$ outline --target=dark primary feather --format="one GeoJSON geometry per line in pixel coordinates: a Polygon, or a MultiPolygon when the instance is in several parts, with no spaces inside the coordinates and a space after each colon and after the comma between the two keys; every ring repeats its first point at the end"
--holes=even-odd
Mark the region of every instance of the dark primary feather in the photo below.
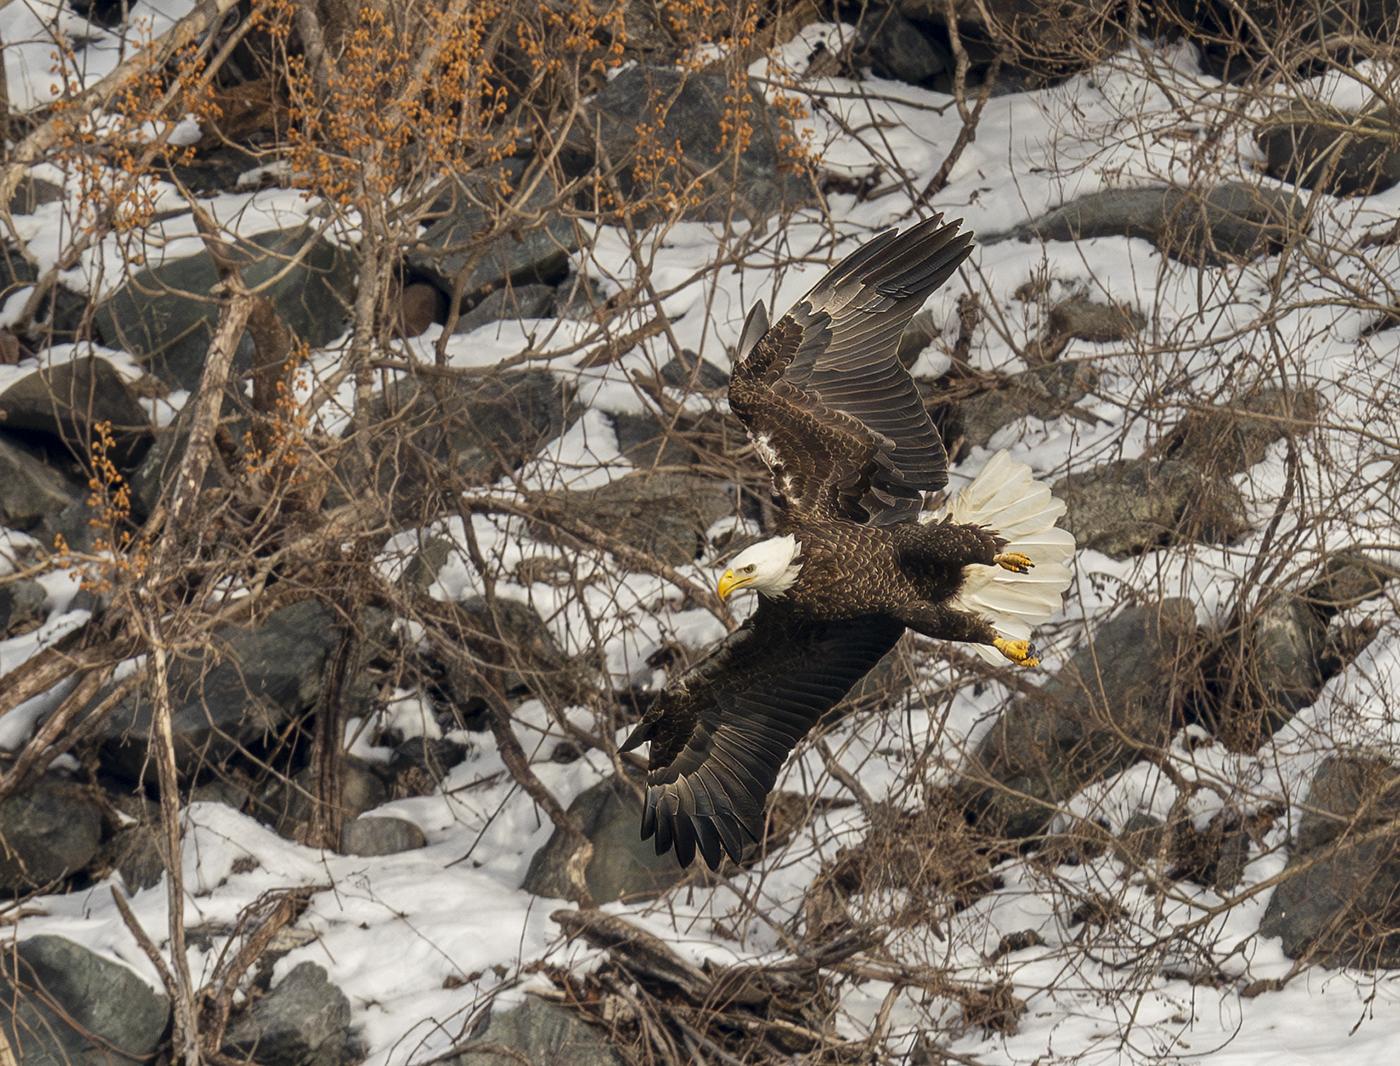
{"type": "Polygon", "coordinates": [[[912,316],[970,253],[972,237],[936,215],[902,232],[886,231],[845,259],[755,342],[752,336],[761,320],[750,316],[740,350],[746,356],[732,372],[730,403],[753,436],[767,438],[776,488],[794,511],[813,517],[837,517],[884,526],[913,518],[922,506],[922,493],[943,487],[947,481],[947,454],[912,379],[897,358],[898,341],[912,316]]]}
{"type": "Polygon", "coordinates": [[[765,599],[751,618],[688,671],[668,683],[622,748],[624,752],[651,740],[647,795],[642,827],[643,839],[655,836],[658,855],[675,846],[678,862],[688,866],[698,850],[712,869],[719,867],[723,851],[738,862],[746,840],[761,838],[765,803],[782,765],[797,743],[897,642],[905,626],[887,615],[825,622],[800,618],[784,603],[765,599]]]}

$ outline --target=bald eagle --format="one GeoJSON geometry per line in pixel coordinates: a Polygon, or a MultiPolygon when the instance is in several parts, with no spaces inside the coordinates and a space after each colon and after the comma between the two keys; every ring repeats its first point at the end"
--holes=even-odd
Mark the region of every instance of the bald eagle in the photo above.
{"type": "Polygon", "coordinates": [[[1074,539],[1053,525],[1065,507],[1021,465],[1000,452],[942,515],[922,515],[925,493],[943,488],[948,480],[946,452],[911,376],[897,358],[897,342],[912,316],[970,253],[971,237],[936,215],[901,232],[884,232],[843,260],[771,328],[761,302],[746,319],[729,388],[729,401],[771,472],[779,503],[778,534],[739,553],[717,582],[722,599],[742,590],[757,591],[760,604],[748,620],[692,667],[667,683],[621,750],[651,741],[642,837],[655,837],[657,855],[674,846],[680,864],[690,865],[697,848],[712,869],[761,837],[765,802],[783,763],[799,741],[895,644],[907,628],[933,638],[969,643],[992,660],[1038,666],[1029,637],[1060,605],[1074,539]]]}

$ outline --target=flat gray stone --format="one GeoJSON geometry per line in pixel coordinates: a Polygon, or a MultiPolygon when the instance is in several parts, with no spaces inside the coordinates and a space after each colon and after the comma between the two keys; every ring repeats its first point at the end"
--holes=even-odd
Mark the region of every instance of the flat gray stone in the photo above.
{"type": "Polygon", "coordinates": [[[96,804],[77,786],[44,779],[28,792],[10,796],[0,802],[0,838],[5,843],[0,849],[0,892],[10,893],[44,887],[54,881],[83,869],[97,852],[101,835],[102,819],[96,804]]]}
{"type": "MultiPolygon", "coordinates": [[[[176,658],[169,673],[177,769],[182,775],[194,774],[202,765],[218,764],[243,744],[256,743],[311,706],[320,695],[325,660],[338,636],[333,616],[321,601],[308,598],[273,611],[255,627],[226,627],[211,635],[211,644],[218,652],[218,661],[209,667],[200,659],[176,658]]],[[[147,747],[152,711],[148,697],[141,693],[127,698],[111,711],[101,733],[106,769],[136,781],[155,772],[147,747]]]]}
{"type": "MultiPolygon", "coordinates": [[[[97,308],[94,325],[103,344],[128,351],[145,361],[151,371],[172,386],[193,391],[198,387],[222,302],[209,296],[219,277],[208,251],[204,252],[140,271],[97,308]]],[[[314,242],[311,251],[266,291],[285,328],[312,347],[324,345],[344,333],[355,275],[354,254],[315,236],[309,226],[257,234],[226,248],[229,255],[243,263],[243,283],[252,289],[279,274],[309,239],[314,242]]],[[[250,334],[243,334],[232,365],[240,373],[251,369],[254,347],[250,334]]]]}
{"type": "Polygon", "coordinates": [[[0,526],[20,531],[29,531],[38,525],[43,519],[85,499],[83,487],[65,473],[44,462],[34,450],[0,436],[0,526]]]}
{"type": "Polygon", "coordinates": [[[1363,843],[1328,854],[1332,847],[1352,838],[1364,837],[1400,815],[1400,770],[1386,762],[1357,754],[1326,758],[1314,775],[1285,872],[1286,876],[1273,891],[1260,926],[1261,936],[1281,938],[1285,955],[1331,966],[1352,966],[1369,970],[1400,967],[1400,868],[1400,833],[1386,831],[1363,843]]]}
{"type": "Polygon", "coordinates": [[[1076,241],[1111,236],[1137,237],[1150,241],[1165,255],[1196,266],[1215,266],[1248,261],[1279,250],[1289,238],[1300,236],[1306,210],[1302,199],[1285,190],[1240,183],[1224,183],[1204,193],[1176,187],[1149,189],[1118,189],[1089,194],[1016,228],[1010,235],[1024,241],[1076,241]]]}
{"type": "Polygon", "coordinates": [[[324,967],[306,961],[297,966],[229,1027],[222,1052],[242,1059],[251,1057],[260,1066],[339,1066],[345,1059],[351,1012],[346,994],[329,981],[324,967]]]}
{"type": "Polygon", "coordinates": [[[341,835],[340,849],[343,854],[367,857],[389,855],[422,848],[427,844],[422,830],[416,825],[401,818],[360,816],[344,824],[341,835]]]}
{"type": "MultiPolygon", "coordinates": [[[[584,791],[570,804],[569,812],[595,848],[584,878],[595,901],[600,904],[620,899],[634,901],[654,898],[684,878],[688,872],[678,865],[673,854],[657,855],[653,841],[641,839],[642,802],[635,787],[614,774],[584,791]]],[[[565,866],[571,854],[568,838],[556,829],[549,841],[534,854],[522,888],[536,895],[560,899],[573,898],[565,866]]]]}
{"type": "Polygon", "coordinates": [[[89,462],[94,438],[93,426],[103,422],[110,424],[114,445],[109,457],[123,469],[138,461],[153,438],[149,416],[114,367],[104,359],[85,357],[55,366],[36,369],[0,393],[0,422],[10,431],[30,431],[60,442],[81,462],[89,462]]]}
{"type": "Polygon", "coordinates": [[[1041,832],[1061,805],[1087,785],[1126,768],[1139,758],[1134,743],[1166,747],[1173,728],[1173,673],[1196,632],[1195,609],[1184,599],[1169,599],[1157,604],[1128,607],[1098,630],[1070,662],[1043,686],[1040,693],[1012,700],[970,759],[973,768],[956,787],[956,794],[979,824],[994,833],[1023,838],[1041,832]]]}
{"type": "MultiPolygon", "coordinates": [[[[452,183],[434,207],[443,216],[429,226],[407,258],[408,265],[450,297],[456,290],[458,275],[477,252],[476,239],[495,226],[502,198],[509,199],[526,176],[526,162],[513,157],[452,183]]],[[[572,221],[546,208],[558,198],[558,188],[547,175],[540,180],[521,208],[525,218],[516,218],[509,232],[491,245],[463,280],[461,295],[468,300],[501,287],[508,281],[516,285],[558,282],[568,273],[570,256],[579,246],[572,221]],[[541,224],[532,224],[528,216],[533,213],[541,216],[541,224]]]]}
{"type": "Polygon", "coordinates": [[[0,975],[0,1021],[16,1061],[24,1066],[139,1066],[148,1062],[168,1024],[169,1003],[128,968],[96,956],[78,944],[61,937],[44,935],[29,938],[17,944],[13,964],[8,959],[0,975]]]}
{"type": "Polygon", "coordinates": [[[600,1033],[589,1027],[574,1013],[528,996],[525,1003],[509,1011],[492,1011],[485,1025],[470,1037],[461,1053],[445,1060],[443,1066],[521,1066],[524,1062],[537,1066],[624,1066],[625,1061],[600,1033]]]}

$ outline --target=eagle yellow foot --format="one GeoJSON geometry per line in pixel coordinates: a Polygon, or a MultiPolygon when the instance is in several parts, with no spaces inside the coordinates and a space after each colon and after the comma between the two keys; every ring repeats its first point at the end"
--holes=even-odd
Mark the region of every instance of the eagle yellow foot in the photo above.
{"type": "Polygon", "coordinates": [[[1034,565],[1029,557],[1019,552],[1005,552],[994,555],[994,563],[1010,571],[1017,573],[1027,573],[1034,565]]]}
{"type": "Polygon", "coordinates": [[[1040,661],[1035,654],[1033,646],[1027,641],[1014,641],[1001,638],[996,638],[993,643],[997,650],[1017,665],[1028,667],[1034,667],[1039,665],[1040,661]]]}

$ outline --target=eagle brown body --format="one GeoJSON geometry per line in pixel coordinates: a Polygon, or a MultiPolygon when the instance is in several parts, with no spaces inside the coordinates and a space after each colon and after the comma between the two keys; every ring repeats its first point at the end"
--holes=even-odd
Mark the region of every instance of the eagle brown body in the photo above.
{"type": "Polygon", "coordinates": [[[780,500],[779,538],[747,550],[735,562],[770,543],[790,553],[786,578],[765,588],[752,565],[724,576],[735,587],[749,582],[762,596],[752,617],[690,669],[668,682],[621,750],[651,742],[642,836],[655,836],[658,855],[674,846],[683,866],[699,851],[714,869],[726,851],[737,862],[747,841],[761,838],[765,799],[794,746],[896,643],[907,627],[934,638],[994,645],[1014,661],[1034,665],[1029,643],[1003,641],[987,619],[955,605],[969,565],[1021,567],[1024,556],[1001,554],[1005,545],[994,530],[954,522],[919,523],[925,493],[947,485],[947,456],[913,380],[897,358],[897,341],[916,310],[971,252],[971,237],[936,216],[902,232],[884,232],[841,262],[770,329],[761,304],[748,316],[731,379],[728,399],[769,468],[780,500]]]}

